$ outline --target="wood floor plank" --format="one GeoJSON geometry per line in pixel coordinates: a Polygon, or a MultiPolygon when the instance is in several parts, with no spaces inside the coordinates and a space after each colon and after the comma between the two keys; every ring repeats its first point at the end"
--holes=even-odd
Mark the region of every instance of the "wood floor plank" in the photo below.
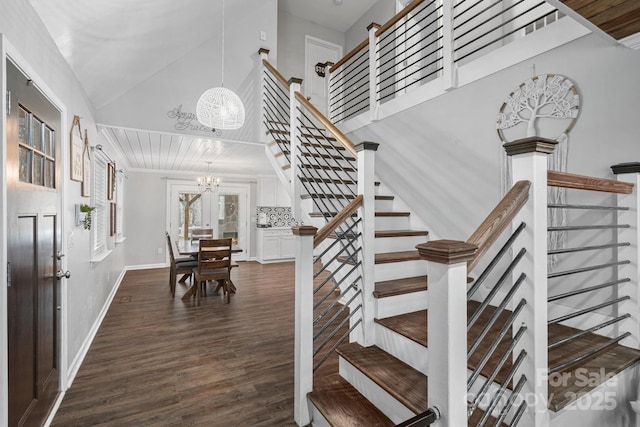
{"type": "Polygon", "coordinates": [[[238,289],[227,305],[211,286],[198,307],[193,301],[180,300],[188,285],[179,283],[174,300],[170,296],[168,283],[169,269],[128,271],[71,387],[67,392],[51,426],[216,426],[242,425],[265,426],[295,426],[293,419],[293,262],[263,265],[252,262],[241,262],[239,268],[233,270],[232,277],[238,289]]]}

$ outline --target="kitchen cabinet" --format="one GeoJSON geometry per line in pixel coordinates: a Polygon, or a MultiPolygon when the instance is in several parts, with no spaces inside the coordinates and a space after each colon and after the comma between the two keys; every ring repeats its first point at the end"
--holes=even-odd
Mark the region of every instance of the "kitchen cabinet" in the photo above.
{"type": "Polygon", "coordinates": [[[295,239],[290,228],[257,228],[257,238],[256,242],[257,248],[257,261],[262,263],[292,260],[295,254],[294,249],[295,239]]]}
{"type": "Polygon", "coordinates": [[[286,189],[279,179],[275,178],[259,178],[257,187],[258,197],[258,206],[278,206],[287,207],[291,206],[291,203],[289,195],[286,189]]]}

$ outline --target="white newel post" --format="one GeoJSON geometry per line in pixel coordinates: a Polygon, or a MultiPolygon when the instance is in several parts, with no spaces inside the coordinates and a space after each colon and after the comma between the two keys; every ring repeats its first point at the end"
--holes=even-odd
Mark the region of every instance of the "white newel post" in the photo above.
{"type": "Polygon", "coordinates": [[[290,89],[290,136],[291,182],[293,191],[291,200],[292,204],[292,216],[297,221],[301,221],[302,216],[301,205],[301,200],[302,188],[300,180],[298,179],[299,171],[298,165],[299,137],[298,125],[301,114],[299,110],[300,104],[296,98],[295,93],[301,91],[301,86],[303,79],[293,77],[288,81],[290,89]]]}
{"type": "Polygon", "coordinates": [[[313,243],[317,228],[312,226],[292,226],[292,231],[295,236],[295,294],[294,379],[294,419],[299,426],[307,426],[311,421],[311,413],[308,401],[307,394],[311,392],[313,387],[313,260],[313,243]]]}
{"type": "MultiPolygon", "coordinates": [[[[513,379],[517,382],[523,374],[527,380],[521,392],[527,403],[527,408],[519,425],[540,427],[549,425],[548,402],[548,330],[547,241],[547,156],[554,151],[557,141],[538,137],[531,137],[504,144],[505,151],[512,161],[512,184],[522,180],[531,182],[529,199],[512,221],[514,229],[523,222],[527,225],[517,240],[518,248],[525,247],[527,251],[515,270],[526,273],[526,278],[512,299],[516,303],[525,298],[526,304],[514,326],[525,324],[527,329],[512,353],[516,359],[523,348],[528,353],[513,379]]],[[[519,329],[514,327],[514,333],[519,329]]]]}
{"type": "Polygon", "coordinates": [[[640,265],[640,254],[639,250],[640,234],[640,162],[617,164],[611,167],[618,181],[634,184],[632,194],[618,194],[618,206],[628,208],[628,210],[621,210],[618,214],[618,224],[629,224],[630,228],[623,228],[618,230],[618,243],[629,242],[629,246],[620,247],[618,254],[618,261],[630,260],[629,264],[619,266],[618,275],[620,279],[629,278],[630,282],[622,283],[618,288],[619,296],[630,296],[631,300],[623,301],[619,308],[619,314],[629,313],[631,317],[619,323],[618,335],[631,331],[631,336],[621,341],[622,345],[634,348],[640,348],[640,297],[639,293],[640,265]]]}
{"type": "Polygon", "coordinates": [[[363,142],[355,146],[358,157],[357,159],[358,177],[357,193],[363,195],[363,202],[359,212],[361,220],[359,227],[361,235],[362,250],[360,254],[362,265],[363,278],[362,282],[363,308],[363,336],[360,342],[363,346],[369,346],[375,344],[374,323],[376,302],[373,295],[375,284],[374,278],[375,256],[375,154],[380,144],[372,142],[363,142]]]}
{"type": "Polygon", "coordinates": [[[428,268],[429,281],[428,338],[429,355],[427,372],[428,380],[428,407],[440,413],[440,419],[433,425],[437,426],[458,427],[467,425],[467,291],[467,262],[474,258],[478,246],[464,242],[448,240],[436,240],[415,246],[423,259],[429,261],[428,268]]]}
{"type": "Polygon", "coordinates": [[[443,89],[447,91],[457,87],[457,71],[454,59],[454,26],[453,22],[454,18],[454,2],[443,2],[442,46],[443,58],[442,56],[443,66],[443,89]]]}
{"type": "Polygon", "coordinates": [[[372,121],[378,120],[379,104],[377,100],[377,87],[378,89],[380,79],[377,72],[379,65],[379,53],[377,47],[378,38],[376,33],[380,27],[380,25],[376,23],[372,23],[367,27],[369,38],[369,98],[371,117],[372,121]]]}
{"type": "Polygon", "coordinates": [[[326,118],[330,118],[334,115],[331,107],[332,103],[331,84],[331,69],[335,64],[328,60],[325,64],[325,83],[327,102],[327,107],[326,112],[327,110],[326,118]]]}
{"type": "MultiPolygon", "coordinates": [[[[261,74],[259,81],[261,82],[261,86],[260,91],[261,95],[260,99],[261,99],[259,114],[261,115],[265,112],[266,98],[266,92],[265,94],[266,83],[265,81],[266,77],[265,66],[263,65],[258,69],[261,74]]],[[[260,134],[259,136],[260,142],[265,143],[265,144],[269,142],[268,130],[266,126],[265,120],[260,119],[260,134]]],[[[270,51],[264,48],[260,48],[259,52],[261,64],[263,64],[263,61],[268,60],[268,55],[270,51]]]]}

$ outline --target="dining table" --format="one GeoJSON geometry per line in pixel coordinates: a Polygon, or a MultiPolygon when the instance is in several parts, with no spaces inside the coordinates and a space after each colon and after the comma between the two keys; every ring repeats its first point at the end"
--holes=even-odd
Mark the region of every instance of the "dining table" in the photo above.
{"type": "MultiPolygon", "coordinates": [[[[179,240],[175,242],[178,253],[184,256],[191,256],[197,259],[199,251],[199,240],[179,240]]],[[[194,282],[181,298],[184,300],[188,299],[196,294],[197,284],[194,282]]],[[[231,254],[235,253],[239,253],[244,250],[234,244],[231,249],[231,254]]],[[[236,292],[236,288],[232,280],[229,280],[229,290],[234,293],[236,292]]],[[[215,292],[219,290],[223,285],[219,282],[218,285],[214,291],[215,292]]],[[[188,276],[184,275],[179,281],[184,282],[188,276]]],[[[232,262],[231,267],[233,268],[239,265],[232,262]]]]}

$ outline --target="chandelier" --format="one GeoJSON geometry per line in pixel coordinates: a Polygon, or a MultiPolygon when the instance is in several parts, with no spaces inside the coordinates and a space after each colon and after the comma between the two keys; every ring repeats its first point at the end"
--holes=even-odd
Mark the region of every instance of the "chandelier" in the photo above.
{"type": "Polygon", "coordinates": [[[222,1],[222,42],[221,75],[221,86],[206,90],[199,98],[196,107],[196,115],[199,122],[205,126],[215,129],[238,129],[243,125],[245,117],[245,112],[243,104],[240,98],[232,91],[223,87],[224,75],[224,0],[222,1]]]}
{"type": "Polygon", "coordinates": [[[219,178],[214,176],[210,171],[210,164],[213,162],[207,162],[207,173],[197,179],[199,192],[203,193],[204,192],[212,192],[219,187],[220,182],[219,178]]]}

